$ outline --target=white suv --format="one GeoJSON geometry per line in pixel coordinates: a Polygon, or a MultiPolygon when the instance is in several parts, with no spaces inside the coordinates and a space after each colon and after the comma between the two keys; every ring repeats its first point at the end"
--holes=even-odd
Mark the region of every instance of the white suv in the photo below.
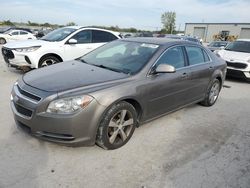
{"type": "Polygon", "coordinates": [[[248,81],[250,81],[250,39],[239,39],[229,44],[228,44],[224,50],[220,50],[215,52],[218,56],[225,60],[227,64],[227,75],[229,76],[243,78],[247,80],[248,81]]]}
{"type": "Polygon", "coordinates": [[[55,30],[46,35],[39,40],[31,40],[16,42],[8,43],[3,46],[2,51],[3,56],[6,62],[7,63],[14,67],[24,69],[28,67],[33,68],[37,68],[53,64],[64,61],[71,60],[78,58],[104,44],[107,42],[121,38],[120,33],[102,29],[76,26],[66,27],[55,30]]]}

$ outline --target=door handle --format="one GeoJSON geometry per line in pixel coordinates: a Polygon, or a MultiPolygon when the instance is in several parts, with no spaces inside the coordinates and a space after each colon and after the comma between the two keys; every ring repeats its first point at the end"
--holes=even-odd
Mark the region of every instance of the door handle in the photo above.
{"type": "Polygon", "coordinates": [[[210,70],[214,69],[214,67],[212,66],[210,66],[209,69],[210,70]]]}
{"type": "Polygon", "coordinates": [[[187,73],[183,73],[181,76],[182,80],[183,79],[188,77],[188,74],[187,73]]]}

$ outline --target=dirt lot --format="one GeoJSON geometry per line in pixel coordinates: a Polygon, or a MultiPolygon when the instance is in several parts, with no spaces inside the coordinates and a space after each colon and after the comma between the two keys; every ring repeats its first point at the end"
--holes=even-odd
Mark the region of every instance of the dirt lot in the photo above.
{"type": "Polygon", "coordinates": [[[223,187],[244,188],[250,187],[250,84],[236,80],[226,81],[226,85],[232,88],[224,88],[216,105],[210,108],[194,105],[144,125],[136,130],[130,141],[120,149],[112,151],[106,151],[96,146],[90,147],[70,148],[47,142],[41,141],[28,135],[16,128],[9,104],[11,88],[16,79],[22,75],[22,73],[6,66],[0,54],[0,159],[0,188],[18,188],[23,187],[27,188],[44,187],[70,187],[103,188],[109,187],[118,188],[160,188],[164,187],[169,188],[204,188],[223,187]]]}

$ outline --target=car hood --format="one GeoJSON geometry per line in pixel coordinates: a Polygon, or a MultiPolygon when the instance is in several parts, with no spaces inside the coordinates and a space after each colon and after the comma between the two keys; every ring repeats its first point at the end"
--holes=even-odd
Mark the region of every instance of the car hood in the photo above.
{"type": "Polygon", "coordinates": [[[122,73],[115,72],[110,70],[83,63],[79,61],[75,60],[76,61],[70,61],[57,64],[35,70],[28,73],[23,76],[23,81],[30,86],[42,90],[52,92],[59,92],[81,87],[89,86],[97,84],[104,83],[125,78],[127,78],[129,75],[122,73]]]}
{"type": "Polygon", "coordinates": [[[220,56],[224,59],[228,61],[248,61],[250,58],[250,53],[238,52],[226,50],[221,50],[218,52],[220,56]]]}
{"type": "Polygon", "coordinates": [[[22,41],[10,42],[5,44],[4,47],[12,49],[15,48],[24,48],[36,46],[42,46],[42,45],[50,43],[51,42],[40,40],[24,40],[22,41]]]}

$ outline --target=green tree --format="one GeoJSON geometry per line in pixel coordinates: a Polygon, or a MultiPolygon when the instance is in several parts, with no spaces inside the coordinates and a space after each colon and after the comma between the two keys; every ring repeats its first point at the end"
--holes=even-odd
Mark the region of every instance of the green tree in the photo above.
{"type": "Polygon", "coordinates": [[[163,25],[163,26],[167,33],[171,34],[175,32],[175,25],[176,17],[176,13],[171,11],[170,11],[163,13],[161,16],[161,21],[163,25]]]}
{"type": "Polygon", "coordinates": [[[14,26],[14,22],[13,24],[10,20],[4,20],[2,23],[2,25],[14,26]]]}
{"type": "Polygon", "coordinates": [[[68,26],[76,26],[76,23],[74,22],[69,22],[65,25],[68,26]]]}

